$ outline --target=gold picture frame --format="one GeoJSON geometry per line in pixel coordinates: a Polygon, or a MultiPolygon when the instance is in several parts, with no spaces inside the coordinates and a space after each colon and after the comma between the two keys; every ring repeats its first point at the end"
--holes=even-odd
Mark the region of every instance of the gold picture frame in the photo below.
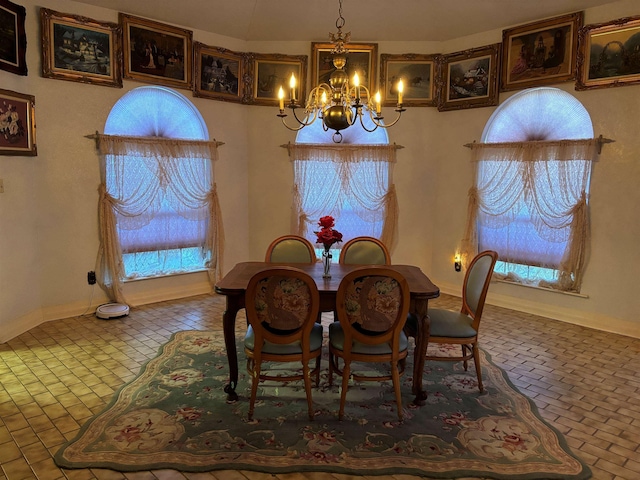
{"type": "Polygon", "coordinates": [[[441,74],[438,87],[439,96],[438,103],[438,110],[443,111],[492,106],[497,105],[499,97],[499,69],[502,47],[499,43],[449,54],[439,57],[441,74]]]}
{"type": "Polygon", "coordinates": [[[388,106],[397,106],[397,84],[399,80],[403,79],[403,106],[436,106],[438,100],[436,88],[437,84],[439,61],[438,63],[439,54],[428,55],[424,54],[381,54],[380,83],[379,83],[383,105],[388,106]]]}
{"type": "Polygon", "coordinates": [[[586,26],[581,29],[578,36],[578,54],[577,65],[576,90],[583,90],[631,85],[640,83],[640,16],[622,18],[608,22],[586,26]]]}
{"type": "Polygon", "coordinates": [[[242,103],[246,97],[245,87],[246,65],[245,54],[236,52],[219,47],[209,46],[199,42],[194,42],[194,51],[193,96],[225,101],[242,103]]]}
{"type": "Polygon", "coordinates": [[[35,113],[35,97],[31,95],[0,89],[0,155],[25,156],[37,156],[36,136],[35,113]]]}
{"type": "MultiPolygon", "coordinates": [[[[372,95],[376,92],[377,65],[378,55],[378,43],[362,43],[356,44],[350,43],[346,46],[349,52],[346,55],[346,64],[344,68],[348,75],[350,81],[353,79],[354,73],[358,73],[360,80],[360,84],[366,87],[372,95]]],[[[329,83],[329,78],[331,74],[335,69],[332,62],[332,57],[331,50],[336,46],[332,43],[326,43],[312,42],[312,50],[311,73],[312,88],[322,83],[329,83]]]]}
{"type": "Polygon", "coordinates": [[[42,47],[42,77],[122,88],[122,58],[121,27],[117,23],[101,22],[85,17],[57,12],[46,8],[40,8],[42,47]]]}
{"type": "Polygon", "coordinates": [[[506,91],[575,80],[578,32],[583,23],[583,11],[569,14],[512,28],[503,31],[503,58],[501,80],[501,90],[506,91]]]}
{"type": "Polygon", "coordinates": [[[2,47],[0,50],[0,69],[19,75],[25,76],[28,74],[26,60],[26,54],[27,40],[25,27],[26,11],[25,7],[6,0],[0,0],[0,40],[2,47]]]}
{"type": "Polygon", "coordinates": [[[296,82],[295,97],[297,102],[304,105],[306,96],[307,72],[308,57],[304,55],[262,54],[253,53],[249,55],[250,73],[252,88],[251,103],[257,105],[278,106],[278,91],[281,86],[285,93],[285,103],[290,100],[291,94],[289,85],[291,74],[295,74],[296,82]]]}
{"type": "Polygon", "coordinates": [[[123,34],[124,78],[150,83],[187,89],[192,89],[192,79],[193,35],[192,31],[150,20],[125,14],[119,12],[119,20],[123,34]]]}

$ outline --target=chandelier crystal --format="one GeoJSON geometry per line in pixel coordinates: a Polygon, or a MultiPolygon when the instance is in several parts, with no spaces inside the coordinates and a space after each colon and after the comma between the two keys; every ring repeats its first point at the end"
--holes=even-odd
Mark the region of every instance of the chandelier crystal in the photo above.
{"type": "Polygon", "coordinates": [[[403,84],[401,79],[397,85],[398,98],[395,110],[398,114],[394,121],[385,125],[381,111],[381,98],[379,90],[373,97],[365,86],[360,84],[360,80],[356,72],[350,84],[345,68],[347,61],[346,54],[350,51],[344,47],[350,40],[351,32],[343,34],[342,29],[346,23],[342,15],[342,0],[339,0],[339,16],[336,22],[337,34],[329,33],[329,39],[334,46],[331,51],[333,65],[335,69],[330,76],[329,83],[322,83],[311,90],[303,107],[296,98],[296,80],[293,74],[290,79],[289,86],[290,95],[286,108],[291,109],[293,116],[297,123],[293,128],[286,123],[285,102],[285,94],[281,85],[278,93],[279,103],[279,115],[285,127],[294,132],[312,124],[319,118],[322,122],[322,126],[325,131],[334,130],[333,139],[334,143],[340,143],[342,139],[341,131],[353,125],[359,120],[362,128],[368,132],[372,132],[379,127],[388,128],[396,124],[405,109],[402,105],[403,95],[403,84]],[[373,124],[373,128],[366,128],[363,118],[364,115],[369,115],[373,124]],[[295,111],[302,108],[305,115],[301,120],[295,111]]]}

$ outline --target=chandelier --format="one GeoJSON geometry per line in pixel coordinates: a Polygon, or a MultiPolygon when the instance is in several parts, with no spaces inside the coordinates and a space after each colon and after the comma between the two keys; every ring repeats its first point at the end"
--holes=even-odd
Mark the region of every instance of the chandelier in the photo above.
{"type": "Polygon", "coordinates": [[[397,117],[393,122],[384,125],[381,110],[381,97],[379,91],[372,97],[368,89],[360,83],[357,73],[354,74],[351,84],[345,69],[347,61],[346,54],[350,51],[344,47],[350,40],[351,33],[342,34],[342,29],[346,23],[342,15],[342,0],[339,0],[339,16],[336,22],[337,34],[329,33],[329,39],[334,46],[331,51],[333,65],[336,69],[330,74],[329,83],[322,83],[314,87],[309,94],[304,107],[297,102],[296,95],[296,77],[292,74],[289,82],[290,96],[286,107],[291,110],[297,124],[292,127],[286,123],[285,102],[285,94],[281,85],[278,93],[279,105],[279,116],[287,129],[294,131],[298,131],[320,119],[324,130],[334,130],[333,139],[334,143],[340,143],[342,139],[341,131],[353,125],[359,120],[362,128],[368,132],[372,132],[379,127],[388,128],[396,124],[405,109],[402,105],[403,95],[403,84],[401,79],[397,85],[398,96],[396,109],[397,117]],[[373,128],[368,128],[362,118],[368,114],[373,124],[373,128]],[[303,107],[304,116],[302,120],[295,111],[303,107]]]}

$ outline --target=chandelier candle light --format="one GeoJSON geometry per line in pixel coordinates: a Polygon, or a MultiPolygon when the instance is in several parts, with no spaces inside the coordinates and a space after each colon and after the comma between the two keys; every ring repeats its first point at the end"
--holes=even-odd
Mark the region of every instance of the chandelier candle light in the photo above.
{"type": "Polygon", "coordinates": [[[350,51],[344,47],[350,40],[351,32],[343,35],[342,31],[345,21],[342,15],[342,0],[339,0],[339,17],[336,21],[337,34],[329,33],[330,42],[335,46],[331,49],[332,61],[335,68],[330,77],[329,84],[322,83],[312,89],[306,101],[304,108],[305,117],[301,120],[295,111],[303,106],[297,103],[296,94],[296,79],[292,73],[289,84],[290,95],[286,107],[292,110],[293,116],[297,122],[297,126],[291,127],[285,122],[285,92],[281,85],[278,92],[279,103],[279,112],[277,116],[281,118],[284,126],[290,130],[297,131],[312,124],[319,118],[325,131],[334,130],[333,140],[336,144],[342,141],[341,131],[353,125],[359,119],[362,128],[368,132],[372,132],[379,127],[388,128],[396,124],[405,109],[402,105],[403,99],[403,83],[401,79],[397,85],[398,98],[395,110],[398,114],[395,120],[387,125],[383,123],[383,117],[381,113],[381,98],[379,90],[373,97],[365,86],[361,85],[356,72],[350,85],[347,73],[344,69],[347,62],[346,54],[350,51]],[[363,118],[365,114],[369,115],[374,125],[373,129],[366,127],[363,118]],[[366,95],[366,103],[362,103],[362,94],[366,95]]]}
{"type": "Polygon", "coordinates": [[[335,224],[333,216],[325,216],[320,218],[318,224],[321,228],[320,231],[314,232],[317,237],[316,243],[323,244],[324,248],[322,255],[323,266],[324,268],[323,278],[331,278],[330,269],[332,255],[330,251],[331,246],[337,242],[342,242],[343,234],[333,228],[335,224]]]}

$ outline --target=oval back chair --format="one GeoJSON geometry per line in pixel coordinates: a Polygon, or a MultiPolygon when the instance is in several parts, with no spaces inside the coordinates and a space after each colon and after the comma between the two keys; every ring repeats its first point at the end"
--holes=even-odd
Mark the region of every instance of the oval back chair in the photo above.
{"type": "Polygon", "coordinates": [[[297,263],[310,264],[315,263],[317,259],[314,248],[310,241],[301,236],[293,235],[286,235],[275,239],[269,246],[266,253],[265,261],[271,263],[297,263]]]}
{"type": "Polygon", "coordinates": [[[313,420],[313,409],[311,393],[311,374],[315,377],[316,387],[319,383],[320,364],[323,336],[323,326],[316,323],[319,307],[319,294],[315,281],[307,273],[292,267],[278,267],[257,272],[250,280],[245,293],[246,316],[249,323],[244,343],[247,360],[247,369],[252,379],[251,393],[248,417],[252,421],[258,384],[262,380],[286,381],[303,380],[307,399],[309,418],[313,420]],[[263,362],[302,362],[302,373],[281,374],[277,375],[261,369],[263,362]],[[315,367],[310,371],[309,362],[315,358],[315,367]]]}
{"type": "Polygon", "coordinates": [[[374,237],[360,236],[351,239],[344,244],[341,250],[339,264],[364,265],[391,265],[391,258],[388,250],[384,243],[374,237]]]}
{"type": "Polygon", "coordinates": [[[331,386],[334,372],[343,377],[339,413],[342,420],[350,375],[357,381],[393,381],[399,420],[403,420],[403,407],[400,389],[400,375],[404,372],[408,348],[408,339],[403,330],[406,321],[410,300],[410,291],[406,280],[400,273],[385,267],[363,267],[346,274],[337,289],[336,302],[338,321],[329,325],[329,384],[331,386]],[[391,373],[375,375],[368,374],[360,375],[351,371],[351,362],[381,362],[390,364],[391,373]],[[340,357],[343,362],[343,367],[338,366],[340,357]]]}
{"type": "MultiPolygon", "coordinates": [[[[485,251],[478,254],[471,262],[465,274],[462,293],[462,307],[460,312],[433,308],[428,308],[428,314],[430,321],[429,343],[461,345],[461,356],[447,356],[431,355],[427,353],[426,360],[445,361],[462,361],[466,372],[469,360],[474,359],[479,391],[484,392],[479,356],[478,343],[478,334],[483,310],[492,275],[498,255],[495,251],[485,251]]],[[[407,333],[414,337],[417,329],[417,320],[413,315],[409,315],[406,326],[407,333]]]]}

